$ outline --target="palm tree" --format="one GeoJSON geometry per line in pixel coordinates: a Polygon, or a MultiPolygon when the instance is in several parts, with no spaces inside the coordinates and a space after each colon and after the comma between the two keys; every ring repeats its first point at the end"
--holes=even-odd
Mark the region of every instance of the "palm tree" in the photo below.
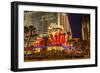
{"type": "MultiPolygon", "coordinates": [[[[29,34],[29,28],[25,26],[24,26],[24,40],[25,41],[24,44],[26,44],[26,47],[28,47],[28,42],[29,42],[29,35],[28,35],[29,34]]],[[[24,46],[25,46],[25,45],[24,46]]]]}
{"type": "Polygon", "coordinates": [[[30,35],[31,37],[34,31],[35,34],[36,28],[32,25],[29,26],[30,35]]]}
{"type": "Polygon", "coordinates": [[[45,48],[42,50],[46,51],[47,47],[48,39],[48,34],[44,34],[43,37],[45,44],[45,48]]]}
{"type": "Polygon", "coordinates": [[[27,28],[29,28],[29,34],[30,32],[29,40],[29,44],[30,46],[33,41],[33,39],[38,35],[35,33],[36,29],[33,25],[31,25],[27,28]],[[34,35],[33,33],[34,31],[34,35]]]}
{"type": "Polygon", "coordinates": [[[67,32],[68,36],[68,41],[71,34],[70,33],[70,32],[67,32]]]}
{"type": "Polygon", "coordinates": [[[24,33],[28,33],[29,31],[28,27],[24,26],[24,33]]]}

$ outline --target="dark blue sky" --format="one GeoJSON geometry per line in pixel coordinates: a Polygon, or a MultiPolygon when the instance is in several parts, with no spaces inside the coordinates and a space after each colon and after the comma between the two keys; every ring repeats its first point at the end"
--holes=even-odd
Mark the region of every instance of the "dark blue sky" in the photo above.
{"type": "Polygon", "coordinates": [[[81,33],[82,23],[82,14],[68,14],[69,20],[70,26],[71,24],[72,33],[72,37],[75,38],[81,37],[81,33]]]}

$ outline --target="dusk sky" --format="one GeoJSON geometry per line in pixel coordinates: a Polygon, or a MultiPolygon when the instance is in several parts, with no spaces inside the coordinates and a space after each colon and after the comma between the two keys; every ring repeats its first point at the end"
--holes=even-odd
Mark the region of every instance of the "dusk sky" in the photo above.
{"type": "Polygon", "coordinates": [[[80,37],[82,35],[78,33],[81,33],[82,23],[82,14],[68,14],[69,18],[69,22],[71,26],[72,32],[72,37],[75,38],[80,37]]]}

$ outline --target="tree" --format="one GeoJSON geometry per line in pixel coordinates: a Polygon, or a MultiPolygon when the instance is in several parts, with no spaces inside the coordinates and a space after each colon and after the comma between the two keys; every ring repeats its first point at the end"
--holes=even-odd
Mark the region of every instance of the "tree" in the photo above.
{"type": "Polygon", "coordinates": [[[24,33],[28,33],[29,31],[28,27],[24,26],[24,33]]]}
{"type": "Polygon", "coordinates": [[[31,44],[32,40],[33,41],[32,37],[33,38],[37,36],[37,34],[35,34],[36,28],[32,25],[29,26],[24,28],[24,32],[28,32],[29,35],[27,40],[28,46],[29,48],[31,44]],[[33,33],[34,31],[34,35],[33,33]]]}
{"type": "Polygon", "coordinates": [[[33,31],[35,34],[36,28],[32,25],[29,26],[30,36],[33,34],[33,31]]]}
{"type": "Polygon", "coordinates": [[[47,47],[48,39],[48,34],[44,34],[43,37],[45,44],[45,48],[42,50],[46,51],[47,47]]]}
{"type": "Polygon", "coordinates": [[[24,26],[24,39],[25,43],[24,41],[24,47],[28,47],[29,45],[28,41],[29,43],[29,28],[26,26],[24,26]]]}

